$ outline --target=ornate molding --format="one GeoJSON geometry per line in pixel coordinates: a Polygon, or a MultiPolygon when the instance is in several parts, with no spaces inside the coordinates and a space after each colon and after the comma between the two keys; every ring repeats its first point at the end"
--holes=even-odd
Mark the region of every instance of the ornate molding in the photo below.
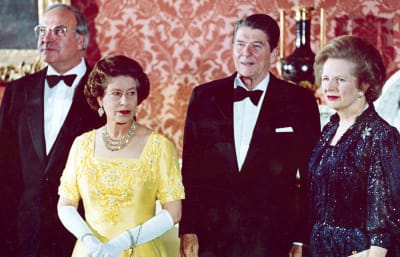
{"type": "MultiPolygon", "coordinates": [[[[26,49],[22,50],[16,49],[0,49],[0,82],[8,82],[21,77],[27,74],[32,73],[42,68],[45,65],[40,60],[36,49],[26,49]]],[[[49,6],[55,3],[60,3],[71,4],[71,0],[38,0],[37,3],[38,13],[38,17],[39,23],[45,12],[48,7],[49,6]]]]}
{"type": "Polygon", "coordinates": [[[37,50],[0,50],[0,81],[8,82],[21,77],[27,74],[32,73],[40,69],[45,65],[41,62],[38,55],[37,50]]]}

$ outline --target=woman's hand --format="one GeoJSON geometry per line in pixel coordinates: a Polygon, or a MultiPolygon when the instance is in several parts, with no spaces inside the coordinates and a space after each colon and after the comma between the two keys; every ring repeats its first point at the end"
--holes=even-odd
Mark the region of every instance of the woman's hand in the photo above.
{"type": "Polygon", "coordinates": [[[388,249],[377,246],[371,246],[370,249],[369,257],[385,257],[387,253],[387,250],[388,249]]]}
{"type": "Polygon", "coordinates": [[[86,236],[82,239],[81,240],[86,249],[87,253],[87,257],[89,257],[93,256],[95,252],[99,249],[102,243],[100,241],[97,237],[92,234],[87,236],[86,236]]]}
{"type": "Polygon", "coordinates": [[[106,244],[100,244],[100,245],[96,252],[95,252],[89,257],[118,257],[123,251],[123,249],[117,249],[119,248],[109,243],[104,243],[106,244]]]}

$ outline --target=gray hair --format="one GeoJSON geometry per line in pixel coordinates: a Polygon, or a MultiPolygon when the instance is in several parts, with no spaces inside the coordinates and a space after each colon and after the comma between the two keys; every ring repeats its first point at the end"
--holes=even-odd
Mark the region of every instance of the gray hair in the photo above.
{"type": "Polygon", "coordinates": [[[89,31],[87,21],[84,15],[76,8],[70,5],[59,3],[57,3],[52,5],[47,8],[46,13],[52,10],[60,8],[64,8],[67,9],[72,12],[75,16],[77,23],[76,34],[84,36],[84,39],[83,50],[87,49],[89,42],[89,31]]]}

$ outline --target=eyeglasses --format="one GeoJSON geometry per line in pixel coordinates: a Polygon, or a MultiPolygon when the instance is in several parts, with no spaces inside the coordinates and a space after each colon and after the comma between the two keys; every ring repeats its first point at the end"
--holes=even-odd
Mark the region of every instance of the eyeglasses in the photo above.
{"type": "Polygon", "coordinates": [[[52,28],[49,27],[44,25],[37,25],[36,27],[35,25],[34,31],[37,38],[42,37],[43,37],[50,31],[54,37],[56,37],[60,38],[65,37],[68,31],[69,31],[65,25],[59,25],[55,26],[52,28]]]}
{"type": "Polygon", "coordinates": [[[128,100],[132,99],[137,95],[137,91],[136,89],[132,89],[125,92],[118,90],[105,91],[105,95],[109,96],[109,98],[113,101],[118,101],[125,95],[128,100]]]}

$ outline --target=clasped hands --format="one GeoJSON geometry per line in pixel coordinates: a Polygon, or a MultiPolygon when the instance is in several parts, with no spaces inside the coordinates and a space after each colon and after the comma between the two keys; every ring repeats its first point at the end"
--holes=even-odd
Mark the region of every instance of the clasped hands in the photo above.
{"type": "Polygon", "coordinates": [[[113,239],[106,243],[102,243],[95,235],[91,235],[89,236],[84,238],[82,241],[87,251],[87,257],[119,257],[121,253],[125,250],[118,241],[121,239],[117,237],[113,239]]]}

